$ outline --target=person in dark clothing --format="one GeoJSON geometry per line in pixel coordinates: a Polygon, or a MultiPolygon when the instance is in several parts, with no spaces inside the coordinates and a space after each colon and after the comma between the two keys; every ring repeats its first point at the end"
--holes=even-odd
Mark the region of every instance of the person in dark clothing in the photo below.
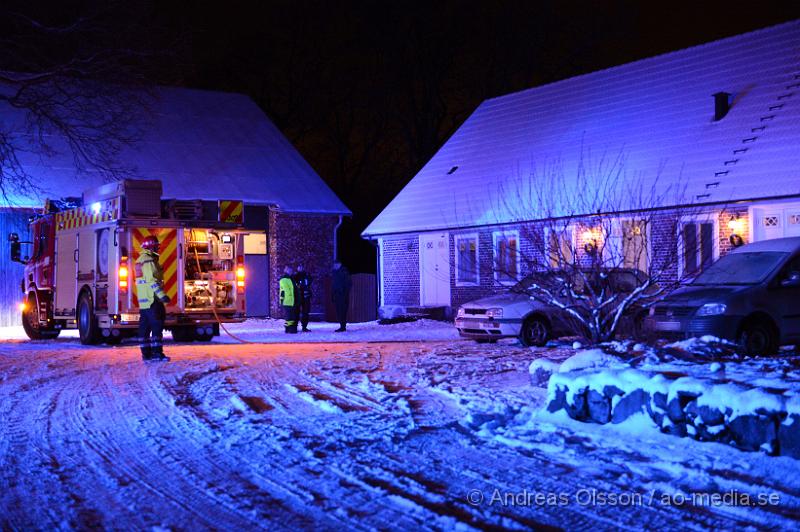
{"type": "Polygon", "coordinates": [[[308,326],[310,313],[312,293],[311,287],[312,281],[312,277],[305,271],[304,267],[301,263],[297,268],[297,272],[294,274],[293,278],[297,292],[297,299],[296,303],[299,303],[299,317],[303,332],[309,331],[308,326]]]}
{"type": "Polygon", "coordinates": [[[334,332],[342,332],[346,331],[347,312],[349,304],[349,297],[351,286],[351,281],[350,274],[346,267],[339,261],[335,261],[333,266],[332,281],[332,297],[340,327],[334,332]]]}
{"type": "Polygon", "coordinates": [[[296,289],[295,284],[292,278],[293,271],[290,266],[286,266],[283,274],[279,280],[280,296],[280,303],[283,309],[285,324],[285,333],[293,334],[297,332],[297,306],[296,289]]]}

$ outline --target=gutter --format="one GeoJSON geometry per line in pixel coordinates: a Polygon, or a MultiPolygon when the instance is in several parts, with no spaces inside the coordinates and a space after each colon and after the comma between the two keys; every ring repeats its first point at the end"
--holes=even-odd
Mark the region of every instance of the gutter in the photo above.
{"type": "Polygon", "coordinates": [[[343,215],[339,213],[338,217],[338,221],[336,225],[333,230],[333,262],[336,262],[338,257],[338,230],[343,222],[343,215]]]}
{"type": "Polygon", "coordinates": [[[498,222],[457,226],[450,226],[430,228],[422,228],[400,231],[394,231],[383,233],[362,233],[361,238],[371,241],[383,236],[408,236],[422,233],[467,230],[491,227],[499,227],[517,224],[550,222],[560,220],[606,216],[618,216],[635,213],[664,212],[679,209],[690,209],[721,206],[730,207],[746,205],[751,206],[767,201],[790,199],[797,199],[800,194],[786,194],[774,196],[724,201],[717,201],[669,206],[652,207],[640,209],[631,209],[584,214],[580,215],[576,214],[535,219],[519,220],[511,220],[503,222],[498,222]]]}

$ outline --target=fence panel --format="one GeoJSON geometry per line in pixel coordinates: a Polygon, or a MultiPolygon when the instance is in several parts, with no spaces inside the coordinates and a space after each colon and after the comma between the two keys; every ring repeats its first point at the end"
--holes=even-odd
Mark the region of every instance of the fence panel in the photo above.
{"type": "MultiPolygon", "coordinates": [[[[377,320],[377,293],[376,274],[371,274],[360,273],[351,275],[352,285],[347,318],[348,322],[353,323],[372,321],[377,320]]],[[[332,302],[331,289],[331,280],[329,276],[325,281],[325,290],[326,308],[325,317],[326,321],[336,321],[336,316],[335,309],[332,302]]]]}

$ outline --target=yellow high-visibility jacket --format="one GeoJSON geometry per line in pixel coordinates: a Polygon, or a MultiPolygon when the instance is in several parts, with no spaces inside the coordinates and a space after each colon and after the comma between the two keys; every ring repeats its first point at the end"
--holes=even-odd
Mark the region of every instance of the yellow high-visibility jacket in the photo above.
{"type": "Polygon", "coordinates": [[[159,255],[149,250],[143,250],[135,264],[137,297],[140,309],[149,309],[155,300],[167,296],[163,286],[163,271],[159,263],[159,255]]]}
{"type": "Polygon", "coordinates": [[[279,279],[280,297],[280,304],[283,306],[294,306],[295,302],[295,288],[293,280],[288,276],[284,275],[279,279]]]}

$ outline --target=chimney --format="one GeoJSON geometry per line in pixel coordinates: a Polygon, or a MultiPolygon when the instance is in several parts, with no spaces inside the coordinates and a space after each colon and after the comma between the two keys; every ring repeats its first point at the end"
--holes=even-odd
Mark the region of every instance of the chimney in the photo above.
{"type": "Polygon", "coordinates": [[[718,121],[725,117],[729,111],[731,107],[731,94],[727,92],[718,92],[713,95],[715,104],[715,108],[714,121],[718,121]]]}

